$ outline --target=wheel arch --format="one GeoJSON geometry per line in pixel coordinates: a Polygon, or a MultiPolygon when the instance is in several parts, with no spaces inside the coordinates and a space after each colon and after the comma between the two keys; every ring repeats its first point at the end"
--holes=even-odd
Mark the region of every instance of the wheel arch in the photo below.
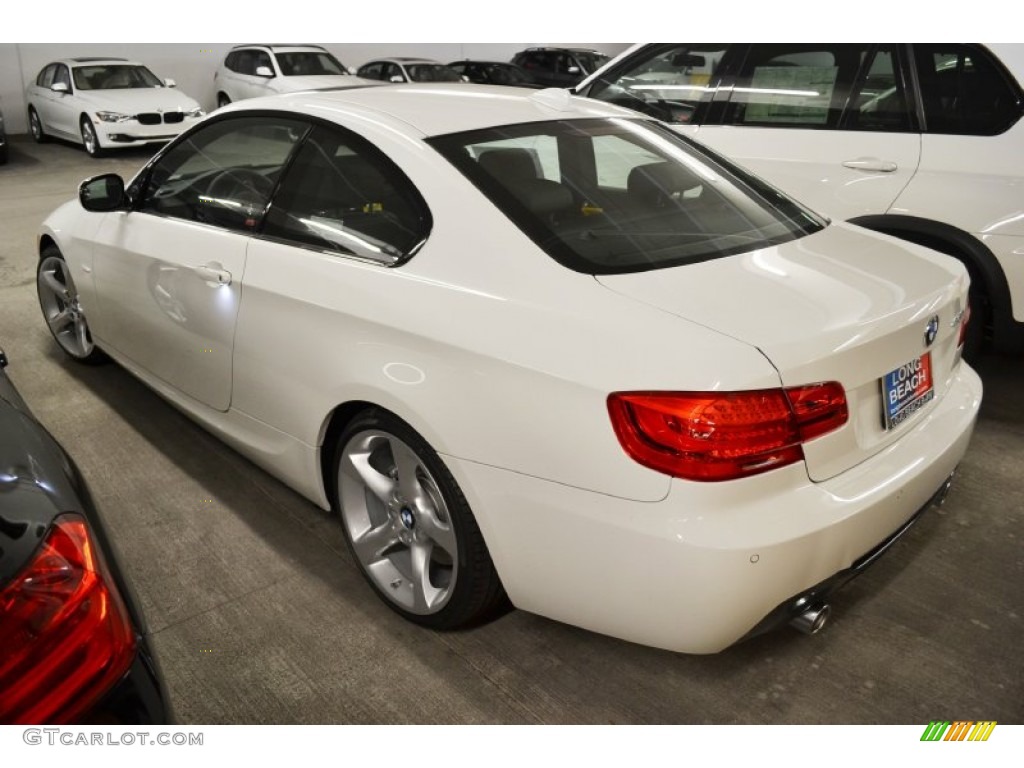
{"type": "Polygon", "coordinates": [[[44,251],[51,246],[59,249],[59,246],[54,238],[49,233],[43,233],[38,240],[38,256],[40,261],[42,260],[44,251]]]}
{"type": "MultiPolygon", "coordinates": [[[[940,252],[953,257],[965,264],[973,285],[981,291],[987,303],[984,320],[991,330],[997,346],[1009,343],[1013,337],[1021,334],[1012,316],[1011,296],[1005,273],[991,250],[975,236],[950,224],[920,217],[892,214],[858,216],[849,222],[873,231],[893,236],[940,252]]],[[[983,308],[975,307],[975,312],[983,308]]]]}

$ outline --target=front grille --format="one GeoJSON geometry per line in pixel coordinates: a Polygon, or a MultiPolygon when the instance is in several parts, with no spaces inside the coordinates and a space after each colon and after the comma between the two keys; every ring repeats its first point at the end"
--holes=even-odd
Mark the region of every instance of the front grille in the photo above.
{"type": "Polygon", "coordinates": [[[138,122],[143,125],[156,125],[161,123],[161,115],[157,113],[138,113],[137,118],[138,122]]]}
{"type": "Polygon", "coordinates": [[[163,116],[164,123],[170,124],[173,123],[178,123],[182,122],[183,118],[183,112],[166,112],[163,116]]]}

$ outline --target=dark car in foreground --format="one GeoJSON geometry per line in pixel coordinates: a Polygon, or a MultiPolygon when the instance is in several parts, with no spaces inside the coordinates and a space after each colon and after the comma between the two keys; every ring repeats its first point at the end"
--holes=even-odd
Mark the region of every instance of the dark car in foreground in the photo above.
{"type": "Polygon", "coordinates": [[[597,51],[587,49],[565,48],[544,48],[528,48],[516,54],[512,59],[512,63],[522,68],[536,82],[546,87],[571,88],[596,71],[609,61],[609,57],[597,51]]]}
{"type": "Polygon", "coordinates": [[[143,620],[82,477],[68,455],[32,414],[4,372],[8,360],[0,349],[0,723],[164,724],[173,718],[159,670],[148,641],[143,620]]]}

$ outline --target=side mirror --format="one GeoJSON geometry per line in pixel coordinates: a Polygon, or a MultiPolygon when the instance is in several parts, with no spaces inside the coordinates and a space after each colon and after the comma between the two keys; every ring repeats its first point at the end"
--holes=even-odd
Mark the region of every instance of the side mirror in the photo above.
{"type": "Polygon", "coordinates": [[[346,67],[345,69],[348,75],[357,76],[357,72],[356,68],[352,67],[346,67]]]}
{"type": "Polygon", "coordinates": [[[581,71],[579,66],[573,65],[568,67],[567,72],[570,74],[579,74],[581,71]]]}
{"type": "Polygon", "coordinates": [[[85,210],[93,212],[107,212],[126,208],[127,200],[123,179],[117,174],[109,173],[93,177],[81,183],[79,187],[79,202],[85,210]]]}
{"type": "Polygon", "coordinates": [[[164,85],[168,88],[175,88],[176,84],[175,80],[168,78],[164,80],[164,85]]]}
{"type": "Polygon", "coordinates": [[[61,81],[53,83],[50,87],[51,91],[58,93],[65,94],[69,92],[69,88],[66,82],[61,81]]]}
{"type": "Polygon", "coordinates": [[[467,83],[471,82],[469,76],[465,75],[461,75],[460,79],[461,81],[467,83]]]}
{"type": "Polygon", "coordinates": [[[405,78],[401,75],[393,75],[388,79],[392,83],[401,83],[405,82],[405,78]]]}
{"type": "Polygon", "coordinates": [[[270,79],[276,77],[270,67],[264,66],[258,66],[255,72],[256,76],[262,77],[270,79]]]}

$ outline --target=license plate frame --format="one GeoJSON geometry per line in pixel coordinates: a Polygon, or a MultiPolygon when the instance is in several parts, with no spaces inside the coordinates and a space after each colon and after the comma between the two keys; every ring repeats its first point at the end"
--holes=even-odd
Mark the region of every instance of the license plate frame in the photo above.
{"type": "Polygon", "coordinates": [[[880,380],[882,399],[882,418],[884,430],[890,431],[906,421],[929,402],[934,399],[935,394],[931,352],[926,352],[885,374],[880,380]]]}

